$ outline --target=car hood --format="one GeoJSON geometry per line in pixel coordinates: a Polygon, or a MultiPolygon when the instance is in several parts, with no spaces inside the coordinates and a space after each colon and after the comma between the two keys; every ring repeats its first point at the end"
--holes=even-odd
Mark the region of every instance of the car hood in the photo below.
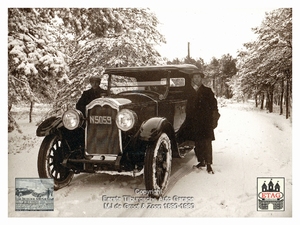
{"type": "Polygon", "coordinates": [[[118,97],[112,97],[121,103],[123,103],[128,104],[129,102],[127,101],[130,101],[130,103],[137,103],[135,104],[146,102],[157,102],[159,99],[159,95],[153,94],[148,94],[136,92],[126,92],[128,93],[123,93],[118,95],[118,97]],[[119,98],[120,97],[122,98],[119,98]]]}
{"type": "Polygon", "coordinates": [[[95,105],[101,105],[99,106],[109,105],[113,108],[118,109],[126,105],[130,105],[132,104],[137,105],[145,103],[151,103],[149,102],[157,103],[158,99],[158,97],[141,93],[130,92],[126,93],[123,93],[116,96],[104,97],[98,98],[94,100],[87,105],[87,108],[91,108],[95,105]]]}

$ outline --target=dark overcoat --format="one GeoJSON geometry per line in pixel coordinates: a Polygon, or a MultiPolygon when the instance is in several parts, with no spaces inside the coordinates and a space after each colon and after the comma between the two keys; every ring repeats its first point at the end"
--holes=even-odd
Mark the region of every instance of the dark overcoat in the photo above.
{"type": "Polygon", "coordinates": [[[184,140],[190,140],[195,141],[205,139],[215,140],[214,131],[217,121],[219,117],[217,101],[211,88],[201,85],[197,91],[194,88],[190,87],[187,92],[187,96],[188,100],[187,99],[186,114],[186,119],[183,125],[184,133],[184,140]]]}
{"type": "Polygon", "coordinates": [[[91,88],[91,89],[84,91],[82,95],[76,104],[76,109],[80,110],[83,114],[85,117],[85,113],[86,105],[88,104],[93,100],[97,98],[100,98],[101,96],[106,94],[106,90],[104,90],[99,87],[100,88],[95,89],[95,90],[91,88]]]}

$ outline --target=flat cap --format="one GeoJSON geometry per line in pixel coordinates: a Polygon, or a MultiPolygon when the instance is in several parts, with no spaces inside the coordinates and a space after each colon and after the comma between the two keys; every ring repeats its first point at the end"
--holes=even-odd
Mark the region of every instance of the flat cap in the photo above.
{"type": "Polygon", "coordinates": [[[89,80],[90,82],[93,81],[101,81],[101,76],[97,75],[94,75],[90,76],[89,80]]]}

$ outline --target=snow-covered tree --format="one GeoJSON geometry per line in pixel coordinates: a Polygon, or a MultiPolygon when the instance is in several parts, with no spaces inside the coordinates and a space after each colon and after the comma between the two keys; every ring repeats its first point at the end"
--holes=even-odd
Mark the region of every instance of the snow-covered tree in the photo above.
{"type": "Polygon", "coordinates": [[[165,63],[155,48],[158,44],[165,43],[164,37],[158,32],[157,27],[159,22],[155,15],[148,9],[124,8],[94,8],[92,9],[64,9],[57,12],[57,16],[61,17],[64,25],[73,27],[74,45],[73,51],[68,61],[70,69],[69,75],[70,83],[61,87],[57,104],[59,106],[64,103],[73,104],[79,98],[82,91],[88,87],[88,76],[102,73],[104,68],[119,66],[131,66],[154,65],[165,63]]]}
{"type": "Polygon", "coordinates": [[[221,59],[216,59],[214,56],[211,61],[207,66],[206,69],[206,73],[207,75],[210,79],[212,83],[212,85],[211,85],[214,90],[216,95],[220,97],[232,98],[232,91],[229,86],[228,83],[233,76],[237,73],[236,62],[236,60],[229,54],[225,54],[223,55],[222,55],[221,59]]]}
{"type": "MultiPolygon", "coordinates": [[[[285,88],[286,117],[289,118],[291,103],[291,95],[292,91],[291,87],[292,79],[292,9],[288,8],[283,8],[274,10],[267,14],[260,27],[254,28],[253,31],[258,35],[256,41],[245,44],[246,50],[245,52],[240,52],[238,59],[238,66],[244,91],[249,93],[255,91],[255,95],[260,95],[263,100],[266,95],[267,99],[267,105],[270,112],[272,112],[274,94],[282,94],[281,90],[285,88]]],[[[281,108],[283,103],[281,102],[281,108]]]]}
{"type": "Polygon", "coordinates": [[[50,97],[51,95],[49,88],[54,82],[67,80],[68,67],[65,61],[65,55],[55,46],[56,36],[56,32],[51,25],[51,20],[50,16],[37,9],[19,9],[13,8],[8,10],[8,78],[9,96],[10,104],[22,99],[31,101],[29,102],[39,101],[39,97],[50,97]]]}
{"type": "Polygon", "coordinates": [[[55,102],[55,106],[59,106],[63,103],[74,103],[79,97],[81,91],[87,87],[86,77],[92,74],[100,74],[105,67],[120,66],[134,66],[160,64],[163,60],[155,49],[155,45],[165,42],[165,38],[157,31],[158,19],[149,9],[124,8],[26,8],[8,8],[8,90],[9,106],[24,100],[31,103],[31,110],[34,102],[45,101],[55,102]]]}
{"type": "MultiPolygon", "coordinates": [[[[10,8],[8,10],[8,98],[9,110],[13,104],[25,101],[30,103],[30,109],[29,120],[31,123],[31,114],[34,102],[38,102],[42,99],[53,99],[52,91],[57,82],[63,82],[67,80],[68,67],[65,61],[65,55],[55,46],[56,36],[56,31],[51,25],[52,16],[45,10],[24,8],[26,9],[10,8]]],[[[13,124],[13,118],[9,114],[9,124],[13,124]]]]}

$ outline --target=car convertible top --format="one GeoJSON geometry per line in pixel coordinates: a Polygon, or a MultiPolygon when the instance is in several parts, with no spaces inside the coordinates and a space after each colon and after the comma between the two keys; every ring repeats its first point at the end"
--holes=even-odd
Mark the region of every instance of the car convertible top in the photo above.
{"type": "Polygon", "coordinates": [[[199,70],[195,65],[187,64],[183,64],[179,65],[166,65],[150,66],[130,67],[123,67],[107,68],[105,69],[104,74],[111,74],[118,75],[125,74],[128,76],[133,76],[137,73],[146,72],[159,72],[163,71],[170,72],[177,72],[187,74],[192,74],[198,72],[199,72],[199,70]]]}

